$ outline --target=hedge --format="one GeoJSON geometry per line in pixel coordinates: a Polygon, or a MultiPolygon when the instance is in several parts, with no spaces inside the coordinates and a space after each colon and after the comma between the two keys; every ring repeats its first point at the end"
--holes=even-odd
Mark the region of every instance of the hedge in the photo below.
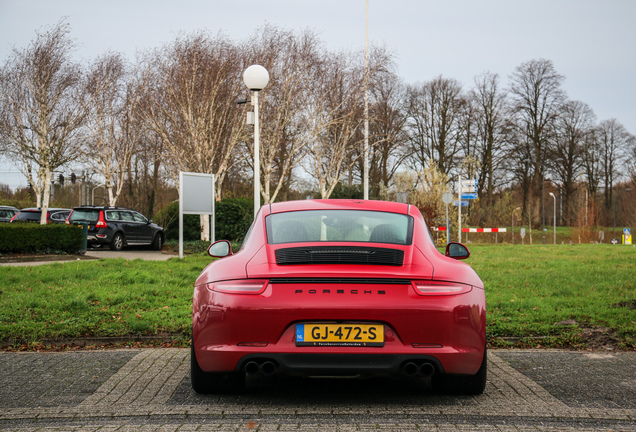
{"type": "Polygon", "coordinates": [[[0,226],[0,253],[49,253],[54,252],[74,254],[80,251],[82,246],[83,234],[81,226],[71,226],[64,224],[52,224],[42,225],[34,223],[2,223],[0,226]]]}
{"type": "MultiPolygon", "coordinates": [[[[215,238],[229,240],[235,242],[241,242],[253,221],[253,200],[249,198],[227,198],[215,203],[215,238]]],[[[178,240],[178,220],[179,202],[174,202],[155,214],[154,221],[165,229],[167,240],[178,240]]],[[[183,232],[185,241],[200,239],[200,219],[199,215],[184,215],[184,227],[183,232]]]]}

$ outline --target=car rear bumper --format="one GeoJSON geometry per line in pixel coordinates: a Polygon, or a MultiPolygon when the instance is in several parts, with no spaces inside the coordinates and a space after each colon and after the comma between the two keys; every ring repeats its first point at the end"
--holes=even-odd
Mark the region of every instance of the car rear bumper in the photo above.
{"type": "Polygon", "coordinates": [[[482,363],[485,344],[485,299],[483,289],[473,289],[470,293],[423,298],[414,293],[411,286],[347,286],[342,294],[337,294],[337,289],[323,296],[305,289],[300,294],[298,286],[270,287],[261,295],[235,295],[213,292],[205,287],[196,288],[194,300],[193,342],[198,363],[204,371],[241,371],[249,361],[271,361],[279,371],[290,374],[311,375],[341,375],[362,374],[385,375],[401,373],[408,362],[433,364],[436,372],[471,375],[477,373],[482,363]],[[384,325],[384,345],[380,347],[324,346],[296,346],[296,324],[309,322],[338,323],[375,323],[384,325]]]}
{"type": "Polygon", "coordinates": [[[427,364],[432,366],[431,372],[473,375],[477,372],[482,362],[484,349],[467,352],[460,352],[451,348],[441,348],[435,351],[414,350],[407,353],[392,353],[384,351],[380,353],[292,352],[280,352],[264,350],[233,350],[201,349],[195,348],[197,360],[202,369],[206,371],[244,371],[249,362],[253,361],[258,363],[273,362],[277,371],[289,375],[312,376],[350,376],[354,375],[373,376],[388,376],[410,374],[406,370],[409,364],[415,364],[418,369],[427,364]]]}

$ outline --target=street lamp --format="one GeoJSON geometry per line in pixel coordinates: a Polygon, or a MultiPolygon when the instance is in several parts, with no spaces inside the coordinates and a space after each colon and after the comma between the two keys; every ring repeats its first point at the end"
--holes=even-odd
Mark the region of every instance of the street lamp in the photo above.
{"type": "Polygon", "coordinates": [[[554,214],[553,218],[554,230],[553,237],[554,235],[554,244],[556,244],[556,197],[554,193],[550,192],[549,195],[553,197],[554,205],[553,204],[554,210],[554,214]]]}
{"type": "Polygon", "coordinates": [[[257,65],[251,65],[244,71],[243,78],[245,84],[252,93],[252,98],[251,102],[254,107],[254,195],[254,215],[256,215],[260,207],[260,136],[258,102],[258,95],[261,90],[266,87],[269,81],[269,73],[263,66],[257,65]]]}

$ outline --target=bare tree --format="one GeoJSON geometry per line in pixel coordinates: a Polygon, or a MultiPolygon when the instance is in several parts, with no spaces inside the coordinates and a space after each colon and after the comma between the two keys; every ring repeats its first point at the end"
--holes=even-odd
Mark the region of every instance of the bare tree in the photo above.
{"type": "Polygon", "coordinates": [[[370,135],[372,144],[370,148],[370,184],[374,186],[381,184],[388,186],[399,168],[409,155],[407,147],[408,139],[406,128],[406,88],[396,74],[392,71],[393,63],[391,55],[384,50],[373,50],[371,57],[370,90],[371,95],[370,120],[370,135]]]}
{"type": "MultiPolygon", "coordinates": [[[[215,174],[217,198],[222,196],[221,185],[229,167],[238,160],[234,151],[238,144],[245,140],[244,116],[235,103],[236,97],[243,89],[242,76],[243,57],[237,47],[220,37],[211,40],[204,32],[187,37],[179,38],[149,59],[147,67],[143,73],[144,101],[141,105],[146,126],[160,139],[166,152],[165,163],[176,180],[177,171],[186,171],[215,174]]],[[[207,239],[207,217],[202,217],[202,239],[207,239]]]]}
{"type": "Polygon", "coordinates": [[[492,200],[496,187],[500,185],[498,180],[502,178],[501,168],[505,157],[508,140],[506,110],[506,96],[499,87],[499,78],[497,74],[487,73],[475,79],[475,86],[469,95],[475,106],[475,125],[476,132],[475,137],[476,145],[475,156],[479,163],[479,171],[477,177],[479,195],[485,197],[488,206],[493,204],[492,200]]]}
{"type": "MultiPolygon", "coordinates": [[[[540,198],[546,168],[545,159],[553,134],[555,121],[558,115],[559,109],[565,96],[561,88],[563,76],[557,73],[551,61],[543,59],[528,61],[519,66],[511,76],[510,90],[512,102],[512,110],[514,121],[520,135],[526,138],[522,141],[530,146],[531,151],[528,155],[533,168],[531,188],[530,192],[535,199],[540,198]]],[[[524,209],[529,197],[524,194],[524,209]]]]}
{"type": "Polygon", "coordinates": [[[443,174],[448,175],[453,168],[453,162],[461,149],[461,138],[460,115],[464,102],[461,85],[457,80],[439,77],[423,85],[412,86],[408,88],[409,98],[408,108],[410,147],[415,164],[422,169],[427,166],[430,160],[434,161],[438,168],[443,174]]]}
{"type": "Polygon", "coordinates": [[[139,137],[143,129],[139,123],[137,112],[139,108],[139,93],[131,79],[126,63],[120,54],[107,54],[96,60],[89,70],[86,82],[86,91],[91,95],[87,125],[90,132],[87,142],[85,156],[94,170],[104,178],[104,184],[108,192],[108,204],[115,207],[124,185],[126,176],[133,156],[138,146],[139,137]]]}
{"type": "Polygon", "coordinates": [[[61,22],[44,33],[38,32],[34,41],[24,50],[15,49],[0,72],[0,114],[2,139],[7,145],[7,149],[14,159],[20,161],[22,171],[32,184],[37,196],[37,205],[43,209],[40,223],[45,224],[49,202],[52,175],[55,170],[79,157],[82,142],[81,129],[86,113],[80,85],[82,74],[80,67],[70,59],[76,44],[69,38],[69,25],[61,22]]]}
{"type": "Polygon", "coordinates": [[[604,188],[604,202],[606,209],[611,210],[614,198],[613,193],[614,186],[621,171],[623,158],[628,152],[630,147],[636,142],[636,138],[632,135],[615,119],[610,119],[600,123],[597,130],[597,144],[601,159],[604,188]]]}
{"type": "Polygon", "coordinates": [[[314,82],[314,89],[315,93],[307,117],[307,123],[312,124],[311,137],[307,150],[306,170],[318,183],[318,187],[322,198],[328,198],[340,180],[343,172],[355,162],[356,158],[352,157],[356,144],[356,134],[362,123],[361,112],[361,70],[351,67],[352,60],[344,55],[336,55],[323,61],[314,82]]]}
{"type": "MultiPolygon", "coordinates": [[[[322,54],[316,34],[308,31],[298,34],[267,25],[246,43],[249,63],[262,65],[268,70],[270,77],[269,85],[262,91],[259,99],[261,120],[261,140],[260,157],[262,181],[261,193],[264,203],[274,202],[280,193],[289,187],[294,169],[306,153],[308,143],[312,138],[315,125],[306,121],[307,112],[311,112],[316,94],[315,87],[322,54]]],[[[252,140],[246,142],[246,153],[253,154],[252,140]]]]}
{"type": "Polygon", "coordinates": [[[562,192],[565,203],[565,212],[563,218],[566,225],[570,225],[573,221],[573,197],[578,185],[576,178],[582,168],[584,160],[583,156],[586,144],[590,139],[594,127],[595,115],[587,105],[578,101],[569,101],[562,105],[556,123],[555,145],[550,155],[552,169],[562,186],[562,192]]]}

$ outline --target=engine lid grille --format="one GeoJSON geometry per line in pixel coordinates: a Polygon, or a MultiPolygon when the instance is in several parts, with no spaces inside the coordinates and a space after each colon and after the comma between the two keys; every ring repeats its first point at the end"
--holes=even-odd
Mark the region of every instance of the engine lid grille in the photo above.
{"type": "Polygon", "coordinates": [[[315,246],[311,247],[282,248],[275,251],[276,261],[278,265],[309,264],[352,264],[375,265],[400,266],[403,265],[404,257],[404,251],[397,249],[371,247],[331,246],[315,246]]]}

